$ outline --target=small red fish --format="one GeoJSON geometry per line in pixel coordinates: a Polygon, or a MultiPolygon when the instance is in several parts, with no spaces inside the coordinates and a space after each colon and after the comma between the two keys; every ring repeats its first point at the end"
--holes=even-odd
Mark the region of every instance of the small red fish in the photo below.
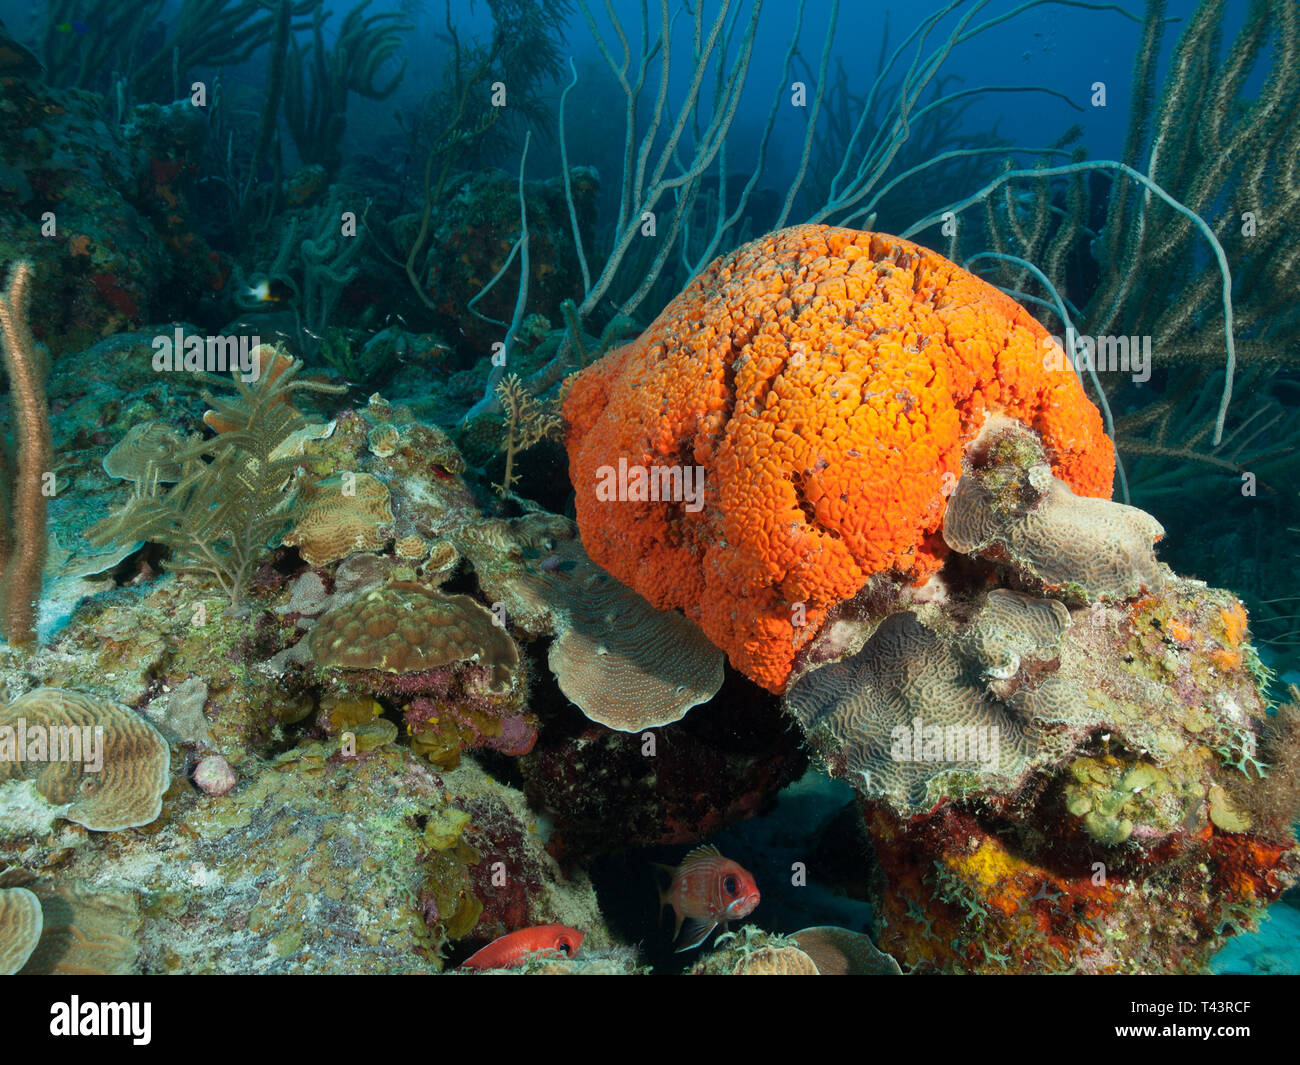
{"type": "Polygon", "coordinates": [[[738,863],[726,858],[712,845],[702,845],[689,852],[677,868],[657,865],[672,877],[671,884],[660,892],[661,907],[672,905],[676,919],[673,936],[675,941],[685,925],[685,934],[676,949],[678,953],[700,946],[720,923],[726,931],[729,922],[749,915],[759,903],[760,895],[753,876],[738,863]]]}
{"type": "Polygon", "coordinates": [[[583,933],[562,924],[551,924],[523,929],[503,936],[484,947],[462,963],[461,968],[479,970],[509,968],[519,965],[526,961],[529,955],[538,952],[554,952],[560,956],[571,957],[577,954],[584,938],[583,933]]]}

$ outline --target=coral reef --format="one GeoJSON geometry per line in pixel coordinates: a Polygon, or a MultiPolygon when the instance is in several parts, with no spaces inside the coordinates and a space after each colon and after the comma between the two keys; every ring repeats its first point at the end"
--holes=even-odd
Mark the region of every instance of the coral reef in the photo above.
{"type": "MultiPolygon", "coordinates": [[[[966,465],[975,490],[955,487],[943,532],[952,552],[930,585],[892,598],[873,587],[846,605],[805,654],[784,699],[832,774],[847,778],[858,791],[877,866],[870,899],[879,917],[880,945],[914,971],[1115,972],[1198,971],[1229,935],[1247,927],[1300,873],[1300,852],[1288,820],[1296,811],[1292,775],[1269,776],[1258,750],[1269,714],[1242,604],[1232,595],[1171,574],[1150,552],[1157,525],[1134,508],[1094,499],[1101,520],[1079,525],[1070,508],[1054,505],[1040,451],[1022,428],[992,434],[994,460],[966,465]],[[987,526],[1013,531],[990,553],[987,526]],[[1035,544],[1061,544],[1061,550],[1037,552],[1035,544]],[[1256,822],[1252,810],[1273,810],[1256,822]]],[[[1289,716],[1271,727],[1270,757],[1279,753],[1278,726],[1290,733],[1289,716]]]]}
{"type": "Polygon", "coordinates": [[[283,364],[283,355],[261,347],[253,352],[253,366],[269,363],[250,386],[237,370],[232,376],[239,400],[214,400],[213,424],[222,428],[212,440],[195,439],[173,459],[181,465],[181,478],[164,496],[159,494],[156,471],[139,481],[128,504],[86,533],[90,540],[101,544],[150,539],[172,549],[174,568],[211,574],[229,597],[231,608],[239,611],[260,552],[292,521],[293,492],[286,496],[283,489],[299,466],[297,458],[278,454],[292,435],[304,427],[305,419],[287,401],[292,392],[303,389],[331,391],[329,386],[294,379],[302,363],[283,364]]]}
{"type": "Polygon", "coordinates": [[[34,331],[55,353],[78,350],[107,335],[147,321],[185,316],[178,307],[220,294],[225,287],[230,264],[197,233],[187,194],[199,151],[193,134],[206,134],[207,125],[189,104],[122,115],[114,122],[111,106],[93,94],[53,88],[35,79],[6,77],[0,87],[0,113],[7,167],[0,181],[0,260],[28,259],[33,263],[40,292],[34,331]]]}

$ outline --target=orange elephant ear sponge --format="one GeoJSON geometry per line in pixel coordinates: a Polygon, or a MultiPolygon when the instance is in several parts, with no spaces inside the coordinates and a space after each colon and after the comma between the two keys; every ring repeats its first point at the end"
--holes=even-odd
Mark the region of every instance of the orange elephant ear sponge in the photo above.
{"type": "Polygon", "coordinates": [[[1070,366],[1058,371],[1060,352],[1029,313],[991,286],[928,249],[891,236],[809,224],[771,233],[710,264],[640,336],[577,375],[564,406],[570,471],[582,541],[595,561],[658,607],[681,607],[746,675],[773,692],[782,692],[797,652],[816,632],[829,607],[859,591],[871,575],[887,571],[918,582],[938,568],[946,551],[940,534],[946,495],[961,473],[962,449],[994,412],[1018,419],[1038,432],[1052,459],[1054,473],[1081,495],[1110,497],[1114,450],[1070,366]]]}

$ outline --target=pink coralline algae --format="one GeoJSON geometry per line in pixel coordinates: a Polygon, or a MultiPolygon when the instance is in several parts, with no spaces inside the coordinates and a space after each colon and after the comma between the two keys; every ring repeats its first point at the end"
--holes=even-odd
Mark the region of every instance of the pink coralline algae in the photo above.
{"type": "Polygon", "coordinates": [[[233,789],[237,780],[235,772],[226,759],[219,755],[212,755],[202,759],[195,768],[193,780],[196,787],[207,795],[214,796],[224,795],[233,789]]]}

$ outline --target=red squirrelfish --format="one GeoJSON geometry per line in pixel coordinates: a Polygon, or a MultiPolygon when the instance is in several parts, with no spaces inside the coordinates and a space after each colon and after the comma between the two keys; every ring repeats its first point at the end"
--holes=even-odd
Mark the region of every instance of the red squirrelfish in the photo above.
{"type": "Polygon", "coordinates": [[[461,968],[479,970],[510,968],[521,964],[526,961],[529,955],[538,952],[553,952],[560,956],[571,957],[577,953],[584,939],[583,933],[561,924],[551,924],[523,929],[506,935],[492,942],[463,962],[461,968]]]}
{"type": "Polygon", "coordinates": [[[724,857],[714,845],[702,845],[689,852],[677,868],[658,865],[672,877],[670,885],[660,892],[661,907],[672,905],[676,918],[674,940],[682,935],[676,953],[699,947],[720,923],[726,931],[729,922],[749,915],[759,903],[760,895],[753,876],[738,863],[724,857]]]}

